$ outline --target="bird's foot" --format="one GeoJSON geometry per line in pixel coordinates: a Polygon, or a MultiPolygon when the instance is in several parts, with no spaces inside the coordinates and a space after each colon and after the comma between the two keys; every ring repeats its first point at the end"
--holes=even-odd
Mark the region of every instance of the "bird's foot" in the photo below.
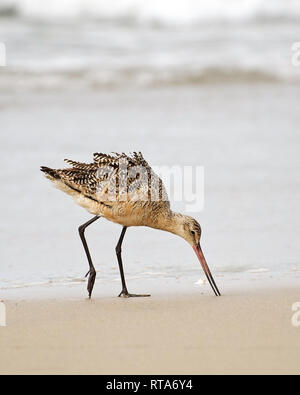
{"type": "Polygon", "coordinates": [[[119,295],[119,297],[125,298],[136,297],[149,297],[152,295],[146,294],[132,294],[130,293],[126,290],[122,290],[122,291],[119,295]]]}
{"type": "Polygon", "coordinates": [[[96,271],[93,269],[92,269],[86,274],[85,278],[86,277],[89,275],[88,284],[87,288],[89,295],[89,299],[91,299],[91,297],[95,281],[96,277],[96,271]]]}

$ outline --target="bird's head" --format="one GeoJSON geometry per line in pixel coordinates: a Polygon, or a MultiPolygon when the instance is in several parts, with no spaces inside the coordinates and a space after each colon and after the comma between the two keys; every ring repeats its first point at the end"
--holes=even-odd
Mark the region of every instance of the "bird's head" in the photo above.
{"type": "Polygon", "coordinates": [[[220,296],[220,293],[216,285],[205,258],[200,245],[201,233],[202,233],[200,224],[193,218],[189,216],[175,213],[173,215],[171,227],[168,230],[176,234],[186,240],[193,248],[196,254],[210,284],[216,296],[220,296]]]}
{"type": "Polygon", "coordinates": [[[201,233],[201,227],[199,223],[193,218],[189,216],[184,215],[179,221],[178,232],[177,234],[186,240],[191,246],[195,246],[199,244],[200,243],[201,233]]]}

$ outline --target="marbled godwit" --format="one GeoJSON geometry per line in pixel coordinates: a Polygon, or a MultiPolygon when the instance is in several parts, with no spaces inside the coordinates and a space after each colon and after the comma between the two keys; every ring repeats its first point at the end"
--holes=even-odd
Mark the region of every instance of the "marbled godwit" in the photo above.
{"type": "Polygon", "coordinates": [[[89,298],[91,296],[96,276],[96,273],[84,234],[86,228],[101,217],[119,224],[123,227],[116,249],[122,285],[122,290],[119,296],[124,297],[151,296],[130,294],[127,289],[123,267],[121,252],[122,244],[127,228],[131,226],[145,226],[170,232],[184,238],[193,248],[200,262],[208,280],[216,296],[220,296],[220,293],[211,274],[200,246],[201,228],[198,222],[192,217],[172,212],[169,201],[161,179],[156,175],[140,153],[134,153],[131,157],[123,153],[108,155],[100,153],[95,153],[93,163],[89,164],[66,160],[64,161],[72,167],[65,169],[52,169],[42,166],[41,171],[54,183],[56,187],[73,197],[76,203],[83,207],[95,217],[79,227],[79,232],[87,257],[90,269],[86,276],[89,275],[88,288],[89,298]]]}

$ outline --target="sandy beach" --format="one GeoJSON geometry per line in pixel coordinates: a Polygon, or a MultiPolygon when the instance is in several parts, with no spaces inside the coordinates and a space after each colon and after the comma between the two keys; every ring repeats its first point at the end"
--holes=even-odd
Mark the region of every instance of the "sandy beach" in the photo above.
{"type": "Polygon", "coordinates": [[[245,291],[235,291],[219,298],[206,294],[179,296],[174,295],[162,296],[153,296],[148,299],[124,299],[105,297],[92,300],[71,300],[7,301],[7,327],[0,327],[0,374],[194,374],[300,374],[300,328],[292,325],[292,304],[300,300],[300,289],[284,289],[245,291]]]}
{"type": "Polygon", "coordinates": [[[2,187],[0,210],[0,374],[300,374],[300,328],[295,303],[300,303],[300,181],[300,118],[299,105],[300,71],[300,2],[281,0],[214,1],[168,0],[161,2],[143,2],[138,0],[41,2],[24,0],[0,1],[0,183],[2,187]],[[167,170],[161,177],[168,190],[172,210],[192,216],[202,227],[201,245],[208,264],[222,294],[220,298],[214,296],[191,246],[174,234],[145,227],[129,227],[122,246],[124,267],[129,292],[152,294],[151,298],[118,299],[121,290],[116,248],[121,232],[121,225],[101,219],[86,230],[86,238],[97,274],[92,301],[87,299],[85,275],[89,267],[77,228],[91,219],[91,215],[53,187],[40,171],[40,165],[58,169],[65,167],[64,158],[91,164],[94,152],[103,153],[141,151],[151,167],[167,170]]]}
{"type": "MultiPolygon", "coordinates": [[[[1,183],[7,188],[2,196],[1,236],[2,240],[0,294],[7,307],[7,327],[0,327],[0,373],[81,374],[125,374],[270,373],[275,374],[300,373],[300,329],[292,326],[292,304],[300,301],[299,278],[299,156],[299,112],[297,87],[268,86],[248,88],[237,86],[220,88],[163,90],[99,93],[83,98],[63,96],[60,103],[57,96],[30,96],[26,99],[3,98],[2,124],[7,125],[1,132],[2,164],[1,183]],[[120,282],[115,254],[115,248],[120,232],[120,226],[103,221],[86,232],[98,274],[93,301],[85,300],[86,294],[84,275],[88,267],[76,228],[90,217],[66,197],[43,181],[39,169],[40,164],[58,165],[64,157],[87,160],[96,147],[106,152],[117,150],[131,151],[132,147],[144,148],[153,163],[181,163],[204,164],[206,171],[205,211],[196,214],[203,228],[202,244],[209,264],[224,297],[216,298],[208,287],[200,288],[195,284],[204,277],[201,268],[188,244],[173,235],[149,229],[129,229],[124,246],[124,265],[131,292],[152,293],[151,299],[121,300],[116,297],[120,291],[120,282]],[[271,283],[267,288],[255,286],[262,279],[271,283]],[[172,120],[162,108],[175,110],[172,120]],[[153,128],[164,132],[153,140],[153,128]],[[247,287],[232,286],[247,279],[247,287]],[[21,133],[25,124],[27,133],[21,133]],[[178,160],[178,146],[181,154],[178,160]]],[[[174,209],[186,213],[183,202],[174,203],[174,209]]]]}

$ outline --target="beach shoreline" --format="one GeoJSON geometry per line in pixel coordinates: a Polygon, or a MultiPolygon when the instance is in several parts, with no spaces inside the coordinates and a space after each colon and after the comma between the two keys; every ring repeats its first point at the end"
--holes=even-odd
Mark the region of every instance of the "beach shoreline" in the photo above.
{"type": "MultiPolygon", "coordinates": [[[[3,247],[1,261],[0,297],[8,298],[20,287],[21,298],[33,283],[34,293],[38,293],[38,284],[48,284],[50,288],[56,284],[62,288],[74,283],[74,288],[82,288],[80,295],[85,295],[84,276],[88,269],[87,260],[78,235],[78,227],[91,217],[86,211],[74,204],[70,197],[51,187],[40,171],[41,164],[56,168],[63,166],[63,158],[68,158],[90,163],[93,152],[128,152],[141,150],[152,166],[203,166],[205,170],[205,208],[199,212],[188,212],[186,200],[178,201],[170,195],[172,210],[193,216],[203,226],[201,244],[211,271],[219,282],[219,276],[247,276],[257,270],[257,277],[271,276],[276,272],[300,279],[300,251],[298,239],[299,217],[299,135],[298,85],[256,84],[188,86],[144,90],[140,89],[82,92],[78,94],[63,92],[0,95],[1,122],[5,126],[1,132],[2,164],[1,183],[6,187],[1,201],[3,206],[1,235],[3,247]],[[2,294],[2,288],[13,288],[2,294]]],[[[139,228],[131,227],[124,241],[124,267],[128,281],[137,277],[136,285],[145,284],[141,291],[149,293],[166,288],[181,292],[180,282],[187,284],[184,288],[191,288],[204,275],[194,253],[188,244],[171,234],[144,227],[139,228]],[[148,280],[159,285],[148,284],[148,280]]],[[[119,225],[102,220],[87,230],[87,239],[98,275],[99,291],[109,283],[108,297],[120,293],[118,268],[115,249],[121,230],[119,225]]],[[[282,281],[279,274],[278,283],[282,281]]]]}
{"type": "MultiPolygon", "coordinates": [[[[299,99],[300,75],[300,2],[283,0],[207,1],[184,0],[157,2],[126,0],[112,2],[76,0],[61,2],[8,0],[0,2],[0,122],[1,172],[0,343],[0,374],[288,374],[300,374],[300,193],[299,172],[300,166],[299,99]],[[77,170],[64,172],[75,189],[85,193],[84,186],[88,182],[88,197],[102,200],[100,196],[89,196],[106,176],[96,179],[94,159],[116,152],[130,154],[140,152],[165,186],[172,211],[193,217],[201,228],[194,221],[180,221],[167,232],[145,226],[129,226],[122,247],[122,258],[128,291],[133,294],[151,294],[151,298],[118,299],[122,287],[116,249],[122,230],[121,225],[103,218],[85,230],[86,241],[97,276],[91,300],[88,299],[86,272],[92,267],[79,229],[91,219],[91,214],[49,183],[40,169],[66,169],[72,164],[77,170]],[[201,267],[206,265],[198,247],[193,249],[198,241],[222,297],[216,297],[201,267]]],[[[141,175],[132,178],[128,172],[128,181],[141,191],[141,175]]],[[[135,212],[118,207],[113,216],[130,216],[135,212]]],[[[147,218],[147,212],[142,210],[137,215],[147,218]]]]}
{"type": "MultiPolygon", "coordinates": [[[[143,91],[101,92],[78,96],[37,95],[2,98],[2,122],[7,125],[1,136],[3,169],[1,180],[7,191],[3,194],[2,241],[0,296],[7,308],[7,327],[0,327],[0,374],[85,374],[212,374],[217,373],[258,374],[299,374],[300,358],[300,329],[292,326],[293,304],[300,301],[299,280],[299,247],[297,230],[299,226],[298,141],[299,112],[297,104],[298,86],[260,86],[209,87],[143,91]],[[202,246],[217,284],[223,296],[216,299],[208,284],[196,285],[205,276],[191,248],[173,235],[144,228],[129,230],[124,247],[124,265],[130,293],[151,293],[152,298],[123,300],[116,297],[121,291],[115,249],[120,232],[118,225],[103,221],[87,232],[87,238],[98,274],[92,301],[87,300],[85,273],[89,268],[77,232],[78,226],[87,220],[88,215],[41,179],[39,165],[59,166],[64,157],[87,161],[94,149],[105,152],[138,150],[144,147],[153,164],[164,163],[173,165],[177,159],[179,146],[182,153],[179,164],[203,164],[207,170],[205,211],[195,215],[203,227],[202,246]],[[158,145],[166,148],[159,153],[158,145]],[[110,138],[102,139],[105,132],[110,138]],[[15,161],[10,160],[14,151],[15,161]],[[18,218],[18,224],[10,218],[18,218]],[[22,133],[25,124],[27,133],[22,133]]],[[[185,212],[184,204],[173,202],[174,211],[185,212]]]]}
{"type": "Polygon", "coordinates": [[[0,327],[0,374],[191,374],[300,374],[300,327],[292,326],[293,304],[300,301],[300,291],[297,287],[260,289],[226,292],[224,296],[216,298],[208,292],[200,294],[154,296],[150,298],[122,299],[115,297],[96,297],[92,300],[82,299],[65,300],[59,299],[45,300],[5,300],[7,315],[7,327],[0,327]]]}

